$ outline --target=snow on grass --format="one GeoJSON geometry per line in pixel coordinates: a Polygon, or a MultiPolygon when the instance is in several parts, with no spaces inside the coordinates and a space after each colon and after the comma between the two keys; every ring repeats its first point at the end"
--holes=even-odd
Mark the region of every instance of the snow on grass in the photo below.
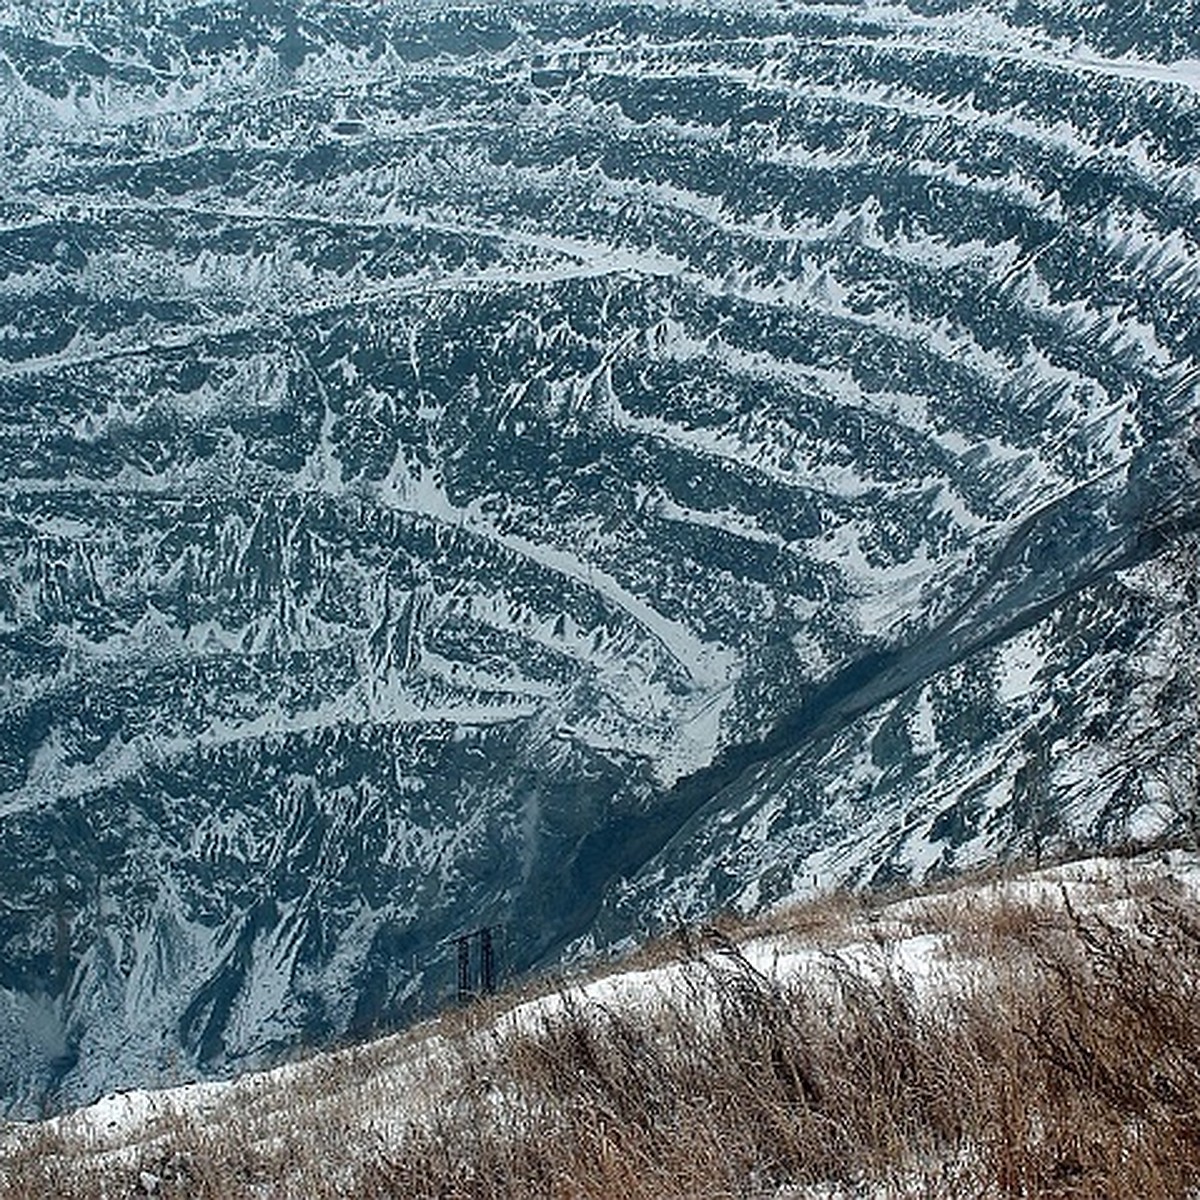
{"type": "MultiPolygon", "coordinates": [[[[167,1090],[124,1092],[43,1124],[0,1128],[0,1183],[9,1160],[47,1134],[96,1169],[137,1173],[168,1160],[182,1146],[236,1135],[273,1153],[300,1129],[346,1128],[351,1162],[354,1145],[396,1161],[415,1138],[438,1138],[467,1104],[483,1103],[499,1129],[515,1130],[538,1113],[537,1079],[530,1083],[514,1068],[497,1083],[490,1078],[526,1046],[545,1046],[546,1040],[615,1020],[618,1028],[652,1031],[685,1020],[701,1039],[727,1021],[730,998],[806,996],[833,1021],[849,995],[885,996],[898,987],[917,1013],[942,1011],[1001,971],[1006,946],[1030,931],[1070,930],[1079,913],[1118,926],[1136,921],[1141,899],[1167,893],[1200,900],[1200,854],[1173,850],[1124,859],[1095,857],[1012,875],[965,881],[884,902],[835,896],[769,914],[748,925],[693,930],[680,945],[644,949],[623,968],[597,970],[459,1011],[404,1033],[225,1082],[206,1082],[167,1090]]],[[[842,1195],[819,1187],[772,1193],[799,1196],[842,1195]]],[[[270,1188],[238,1194],[275,1195],[270,1188]]]]}

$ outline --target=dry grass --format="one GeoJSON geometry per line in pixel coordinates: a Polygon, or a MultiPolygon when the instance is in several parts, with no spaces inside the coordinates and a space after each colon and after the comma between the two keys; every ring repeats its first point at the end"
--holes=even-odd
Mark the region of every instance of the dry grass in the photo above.
{"type": "MultiPolygon", "coordinates": [[[[498,1019],[499,1008],[460,1014],[424,1037],[305,1064],[292,1086],[245,1092],[189,1119],[170,1113],[124,1147],[97,1147],[46,1128],[12,1141],[0,1160],[3,1195],[22,1198],[158,1195],[168,1197],[435,1197],[451,1200],[538,1196],[558,1200],[698,1200],[705,1197],[1065,1197],[1162,1200],[1200,1194],[1200,913],[1192,901],[1167,889],[1138,887],[1121,896],[1120,920],[1060,903],[973,905],[965,892],[947,893],[928,909],[926,922],[989,968],[963,971],[963,985],[931,1000],[895,969],[855,970],[831,952],[814,976],[782,983],[759,972],[726,931],[712,930],[675,948],[680,984],[658,1003],[604,1008],[569,990],[525,1020],[498,1019]]],[[[837,940],[852,921],[836,904],[827,914],[837,940]]],[[[801,931],[820,942],[822,927],[813,911],[801,931]]]]}

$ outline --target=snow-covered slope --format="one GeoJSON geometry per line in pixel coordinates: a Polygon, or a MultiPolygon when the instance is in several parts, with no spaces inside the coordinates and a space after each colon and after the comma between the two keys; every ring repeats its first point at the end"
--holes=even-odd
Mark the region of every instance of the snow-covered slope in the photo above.
{"type": "MultiPolygon", "coordinates": [[[[1006,970],[1021,972],[1015,947],[1053,930],[1064,937],[1074,921],[1103,921],[1115,928],[1128,923],[1152,897],[1200,900],[1200,856],[1176,852],[1131,859],[1092,858],[858,909],[843,896],[825,909],[785,911],[772,918],[778,929],[745,938],[698,941],[690,954],[663,954],[655,965],[614,964],[527,998],[504,997],[489,1011],[431,1022],[399,1035],[225,1082],[208,1082],[161,1090],[123,1092],[42,1124],[9,1127],[0,1138],[0,1182],[5,1180],[5,1164],[41,1136],[52,1135],[54,1150],[82,1172],[107,1165],[112,1182],[137,1178],[142,1162],[183,1165],[184,1147],[234,1131],[249,1139],[244,1154],[253,1159],[255,1139],[273,1146],[304,1138],[304,1131],[340,1129],[336,1172],[378,1157],[400,1159],[414,1132],[455,1127],[453,1114],[479,1080],[470,1068],[519,1053],[521,1038],[539,1038],[563,1023],[602,1023],[616,1013],[636,1028],[651,1030],[671,1012],[697,1022],[715,1018],[731,980],[740,977],[765,989],[799,987],[808,994],[825,994],[834,1006],[859,984],[893,980],[920,1009],[933,1012],[1006,970]]],[[[518,1113],[529,1098],[495,1085],[494,1107],[518,1113]]],[[[281,1176],[259,1189],[263,1195],[296,1195],[295,1180],[281,1176]]],[[[290,1166],[298,1172],[311,1167],[303,1149],[290,1166]]],[[[582,1097],[589,1082],[581,1076],[576,1083],[582,1097]]]]}
{"type": "Polygon", "coordinates": [[[1147,817],[1129,763],[1179,598],[1128,573],[1193,521],[1200,492],[1190,422],[1200,376],[1200,45],[1190,6],[989,5],[422,6],[265,0],[254,4],[8,3],[0,30],[0,1081],[17,1111],[184,1073],[224,1072],[295,1044],[403,1019],[447,994],[453,973],[442,939],[469,925],[504,925],[509,970],[535,965],[572,944],[617,941],[664,912],[767,901],[805,886],[946,869],[1052,835],[1118,837],[1147,817]]]}

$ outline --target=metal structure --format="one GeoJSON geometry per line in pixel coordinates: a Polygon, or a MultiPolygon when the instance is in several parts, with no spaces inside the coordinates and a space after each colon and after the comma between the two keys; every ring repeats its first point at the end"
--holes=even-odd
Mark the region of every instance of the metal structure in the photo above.
{"type": "Polygon", "coordinates": [[[457,994],[460,1003],[495,993],[497,984],[496,960],[492,926],[485,926],[456,936],[453,940],[457,948],[457,994]],[[477,953],[472,955],[472,942],[478,945],[477,953]]]}

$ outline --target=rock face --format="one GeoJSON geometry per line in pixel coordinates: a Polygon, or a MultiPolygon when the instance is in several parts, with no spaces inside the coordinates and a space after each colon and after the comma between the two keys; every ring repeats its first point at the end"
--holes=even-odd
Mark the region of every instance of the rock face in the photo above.
{"type": "Polygon", "coordinates": [[[1162,819],[1136,768],[1172,674],[1183,592],[1162,586],[1155,563],[1200,513],[1194,409],[1200,396],[1200,32],[1184,0],[1120,9],[1061,0],[1008,4],[427,7],[306,0],[235,5],[174,0],[13,0],[0,19],[0,1093],[23,1114],[121,1087],[231,1070],[288,1047],[407,1018],[446,995],[454,976],[444,938],[482,922],[502,926],[508,971],[722,904],[750,906],[813,887],[923,875],[1069,837],[1112,840],[1162,819]]]}

